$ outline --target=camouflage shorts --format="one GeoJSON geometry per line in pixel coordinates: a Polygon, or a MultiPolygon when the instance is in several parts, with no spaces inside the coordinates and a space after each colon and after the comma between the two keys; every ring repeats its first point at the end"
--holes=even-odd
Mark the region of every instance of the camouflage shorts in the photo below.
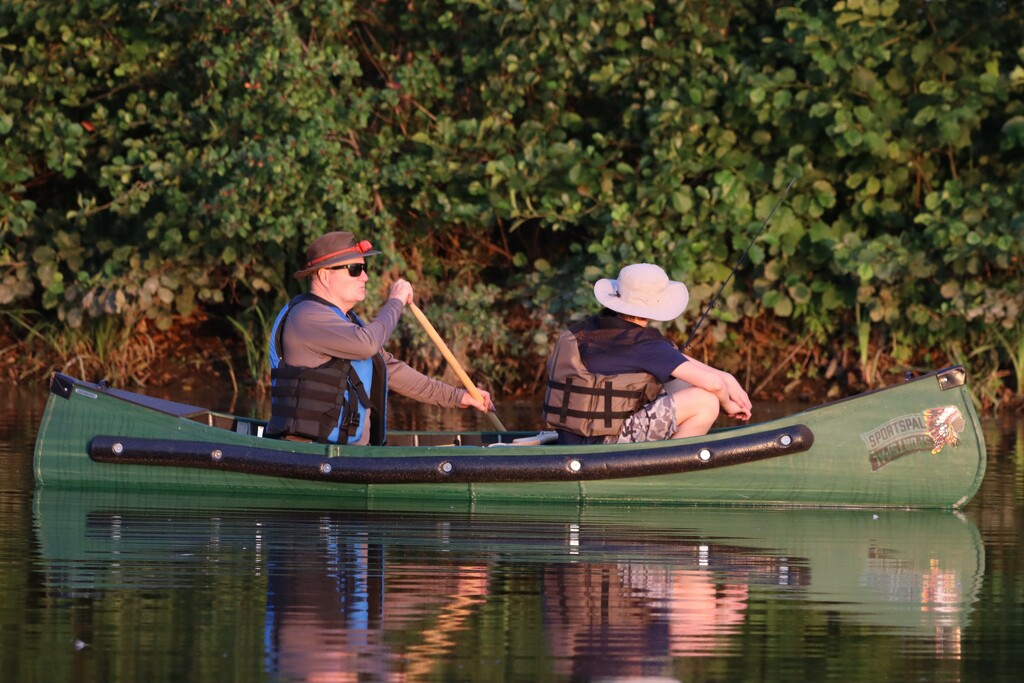
{"type": "Polygon", "coordinates": [[[632,443],[663,440],[671,437],[677,429],[676,418],[676,412],[673,397],[669,394],[663,392],[628,418],[624,423],[618,435],[612,435],[605,438],[605,443],[632,443]]]}

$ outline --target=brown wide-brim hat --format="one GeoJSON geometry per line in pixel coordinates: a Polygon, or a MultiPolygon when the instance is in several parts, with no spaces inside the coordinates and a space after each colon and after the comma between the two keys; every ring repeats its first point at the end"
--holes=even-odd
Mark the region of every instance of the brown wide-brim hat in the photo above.
{"type": "Polygon", "coordinates": [[[326,234],[313,241],[307,250],[307,258],[304,268],[295,272],[294,277],[298,279],[308,276],[317,270],[337,266],[367,256],[382,254],[372,248],[372,244],[367,240],[357,241],[351,232],[335,231],[326,234]]]}

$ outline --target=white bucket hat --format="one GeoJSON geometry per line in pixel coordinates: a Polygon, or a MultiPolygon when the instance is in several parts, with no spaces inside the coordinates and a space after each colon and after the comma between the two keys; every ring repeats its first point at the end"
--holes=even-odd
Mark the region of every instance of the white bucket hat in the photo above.
{"type": "Polygon", "coordinates": [[[670,280],[664,270],[656,265],[643,263],[625,266],[620,271],[617,279],[601,279],[594,286],[594,292],[597,299],[602,305],[616,312],[632,316],[661,321],[673,320],[683,313],[688,303],[688,290],[684,284],[670,280]]]}

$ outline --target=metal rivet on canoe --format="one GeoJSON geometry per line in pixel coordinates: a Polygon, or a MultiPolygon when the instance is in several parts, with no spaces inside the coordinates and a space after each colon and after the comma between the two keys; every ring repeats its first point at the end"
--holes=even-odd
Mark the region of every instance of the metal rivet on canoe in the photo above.
{"type": "Polygon", "coordinates": [[[324,463],[320,465],[320,470],[322,474],[327,475],[332,471],[332,466],[328,463],[324,463]]]}
{"type": "Polygon", "coordinates": [[[698,455],[701,460],[706,462],[710,460],[712,456],[711,451],[705,448],[700,450],[698,455]]]}
{"type": "Polygon", "coordinates": [[[568,465],[569,470],[573,472],[579,472],[582,466],[580,461],[574,459],[569,462],[568,465]]]}
{"type": "Polygon", "coordinates": [[[447,461],[442,463],[438,466],[441,473],[447,474],[451,472],[453,468],[452,463],[447,461]]]}
{"type": "Polygon", "coordinates": [[[123,452],[124,448],[122,443],[117,442],[113,444],[112,449],[113,453],[119,455],[123,452]]]}
{"type": "Polygon", "coordinates": [[[792,444],[792,437],[787,434],[783,434],[780,439],[781,446],[788,446],[792,444]]]}
{"type": "Polygon", "coordinates": [[[213,460],[218,461],[222,460],[223,454],[220,449],[216,449],[212,451],[211,456],[213,460]]]}

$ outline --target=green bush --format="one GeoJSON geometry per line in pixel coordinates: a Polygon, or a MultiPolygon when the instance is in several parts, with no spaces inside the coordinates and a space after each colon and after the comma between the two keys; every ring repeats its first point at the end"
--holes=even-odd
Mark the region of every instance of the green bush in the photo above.
{"type": "MultiPolygon", "coordinates": [[[[309,240],[329,229],[348,229],[369,237],[386,251],[380,291],[399,273],[410,276],[420,297],[445,310],[436,324],[496,383],[509,388],[532,380],[555,328],[595,307],[588,286],[630,261],[655,261],[692,289],[691,322],[723,282],[791,177],[796,183],[707,324],[713,339],[725,339],[724,325],[767,316],[785,321],[795,341],[807,334],[855,349],[863,367],[877,350],[903,363],[981,362],[961,349],[994,348],[983,371],[1020,367],[1024,178],[1024,16],[1016,3],[954,0],[802,2],[777,9],[753,0],[728,3],[433,0],[415,3],[137,2],[86,0],[68,5],[31,0],[0,5],[0,307],[36,306],[71,327],[102,316],[147,317],[164,329],[201,309],[238,320],[258,306],[264,319],[299,286],[290,278],[309,240]]],[[[407,321],[397,340],[410,347],[424,341],[407,321]]]]}

